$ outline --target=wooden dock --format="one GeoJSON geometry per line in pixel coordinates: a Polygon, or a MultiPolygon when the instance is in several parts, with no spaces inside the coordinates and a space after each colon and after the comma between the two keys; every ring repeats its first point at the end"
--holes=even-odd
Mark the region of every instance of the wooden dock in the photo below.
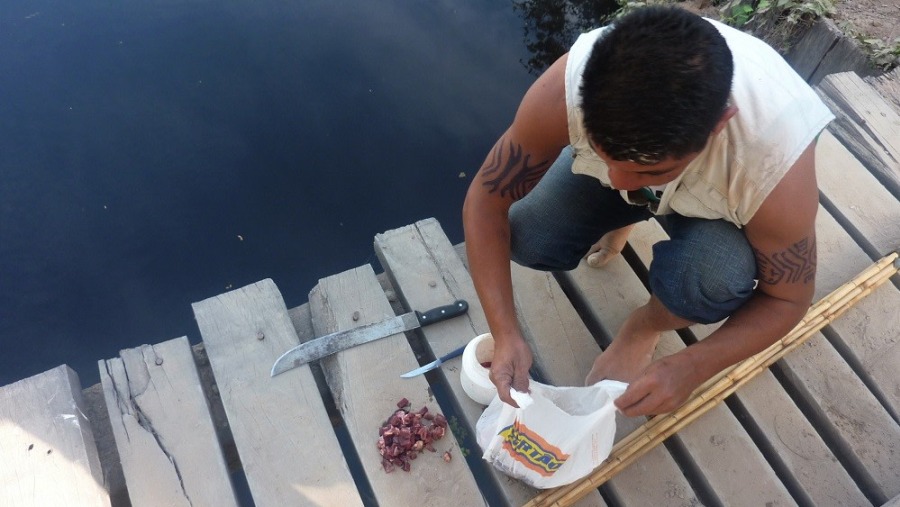
{"type": "MultiPolygon", "coordinates": [[[[484,462],[474,437],[475,424],[484,407],[467,398],[460,385],[458,358],[423,376],[402,380],[399,375],[456,348],[489,329],[470,278],[463,247],[451,244],[436,220],[429,219],[375,236],[373,245],[384,273],[365,265],[320,280],[303,306],[287,309],[274,281],[266,280],[193,304],[203,344],[192,347],[185,337],[121,351],[119,357],[99,361],[101,384],[82,390],[76,374],[65,365],[0,389],[0,506],[237,506],[247,490],[256,506],[427,506],[523,505],[539,492],[500,473],[484,462]],[[406,334],[396,334],[270,378],[273,361],[289,348],[320,335],[375,322],[404,311],[445,305],[458,299],[469,301],[469,314],[406,334]],[[410,471],[385,472],[376,448],[379,428],[405,396],[415,409],[425,406],[448,417],[450,432],[412,462],[410,471]]],[[[577,503],[581,506],[900,506],[900,276],[896,276],[824,330],[736,393],[577,503]]],[[[819,262],[816,299],[821,298],[900,245],[900,116],[882,86],[849,73],[825,78],[820,90],[841,118],[818,140],[817,157],[821,204],[817,220],[819,262]]],[[[599,271],[583,264],[573,272],[551,274],[512,266],[519,319],[535,354],[534,378],[555,385],[580,385],[595,358],[629,314],[647,300],[646,276],[652,245],[667,235],[654,220],[635,228],[627,252],[599,271]]],[[[664,335],[657,354],[669,354],[709,335],[716,326],[696,326],[664,335]]],[[[646,421],[618,416],[618,440],[646,421]]]]}

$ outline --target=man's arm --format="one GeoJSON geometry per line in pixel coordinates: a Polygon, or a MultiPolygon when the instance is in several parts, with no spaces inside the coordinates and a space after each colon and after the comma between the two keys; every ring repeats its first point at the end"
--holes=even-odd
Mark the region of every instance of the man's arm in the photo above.
{"type": "Polygon", "coordinates": [[[528,384],[528,371],[532,362],[532,354],[519,329],[514,308],[510,270],[510,231],[508,213],[511,205],[526,195],[538,182],[568,143],[568,129],[565,96],[565,55],[538,78],[525,94],[512,124],[496,143],[469,187],[463,209],[466,249],[472,278],[495,342],[490,376],[504,402],[517,406],[509,395],[509,387],[526,392],[528,384]]]}
{"type": "Polygon", "coordinates": [[[807,312],[813,297],[816,268],[815,216],[818,209],[818,196],[814,159],[815,143],[811,143],[767,198],[746,227],[745,233],[757,259],[759,283],[754,295],[717,330],[705,339],[675,354],[660,359],[651,364],[616,403],[626,416],[666,413],[674,409],[684,402],[697,387],[722,370],[763,350],[789,332],[807,312]]]}

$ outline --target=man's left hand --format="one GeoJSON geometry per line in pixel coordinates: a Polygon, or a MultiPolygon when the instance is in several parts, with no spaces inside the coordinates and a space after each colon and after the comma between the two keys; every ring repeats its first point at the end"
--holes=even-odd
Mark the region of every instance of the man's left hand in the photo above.
{"type": "Polygon", "coordinates": [[[702,379],[698,378],[695,366],[685,352],[687,350],[661,358],[651,363],[629,386],[625,392],[614,403],[624,415],[631,417],[653,415],[670,412],[678,407],[686,401],[694,390],[702,383],[702,379]]]}

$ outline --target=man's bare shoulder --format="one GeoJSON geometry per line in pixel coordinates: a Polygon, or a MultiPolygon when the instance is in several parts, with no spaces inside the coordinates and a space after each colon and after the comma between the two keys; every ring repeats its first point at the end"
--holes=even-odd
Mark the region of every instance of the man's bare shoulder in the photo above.
{"type": "Polygon", "coordinates": [[[551,145],[555,148],[561,148],[568,144],[568,115],[566,101],[566,89],[565,78],[567,59],[567,54],[561,57],[544,72],[531,86],[525,94],[517,112],[511,128],[520,139],[539,145],[551,145]]]}

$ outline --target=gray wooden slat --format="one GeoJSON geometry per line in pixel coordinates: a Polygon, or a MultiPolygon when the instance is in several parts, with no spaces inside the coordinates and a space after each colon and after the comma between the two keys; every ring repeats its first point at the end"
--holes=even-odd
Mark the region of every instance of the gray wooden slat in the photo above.
{"type": "Polygon", "coordinates": [[[835,114],[836,120],[828,127],[860,161],[864,163],[889,190],[894,196],[900,198],[900,117],[878,92],[853,72],[843,72],[827,76],[817,87],[819,95],[835,114]]]}
{"type": "Polygon", "coordinates": [[[886,502],[882,507],[900,507],[900,494],[892,499],[886,502]]]}
{"type": "MultiPolygon", "coordinates": [[[[683,442],[698,468],[721,501],[728,505],[756,505],[772,502],[778,505],[794,505],[794,500],[759,451],[747,433],[727,407],[720,404],[680,431],[676,436],[683,442]]],[[[647,302],[649,295],[640,281],[620,255],[601,269],[590,268],[583,261],[575,271],[566,274],[571,280],[578,297],[589,304],[591,310],[606,329],[610,336],[614,336],[633,309],[647,302]]],[[[669,355],[684,348],[683,341],[673,332],[663,333],[654,357],[669,355]]]]}
{"type": "Polygon", "coordinates": [[[860,49],[856,43],[848,38],[830,19],[822,17],[793,45],[788,50],[785,58],[802,78],[812,84],[816,84],[824,77],[834,72],[848,71],[854,71],[861,75],[867,75],[873,71],[867,57],[860,49]]]}
{"type": "Polygon", "coordinates": [[[900,114],[900,67],[895,67],[892,71],[884,75],[868,77],[863,79],[870,84],[886,99],[891,102],[895,110],[900,114]]]}
{"type": "MultiPolygon", "coordinates": [[[[443,438],[434,442],[435,452],[424,451],[412,464],[409,473],[397,469],[387,474],[382,465],[382,459],[376,448],[380,428],[397,408],[397,403],[402,397],[410,400],[412,411],[427,405],[432,413],[446,413],[432,397],[427,381],[421,376],[408,379],[400,379],[400,374],[419,366],[404,333],[400,333],[339,352],[321,361],[327,382],[357,450],[359,457],[379,504],[384,505],[405,505],[415,498],[427,499],[427,504],[437,506],[484,505],[484,501],[473,476],[461,454],[459,445],[449,428],[443,438]],[[445,463],[443,456],[446,451],[451,452],[451,460],[445,463]]],[[[309,297],[313,326],[318,336],[379,321],[394,316],[393,311],[370,265],[364,266],[322,279],[309,297]]],[[[435,323],[422,331],[427,333],[453,323],[435,323]]]]}
{"type": "Polygon", "coordinates": [[[833,134],[826,130],[822,132],[816,147],[817,177],[820,190],[837,209],[865,238],[878,252],[879,257],[900,249],[900,201],[887,190],[841,143],[833,134]]]}
{"type": "MultiPolygon", "coordinates": [[[[811,395],[833,423],[836,430],[847,442],[886,498],[900,493],[900,427],[827,341],[815,338],[786,358],[784,362],[807,387],[811,395]]],[[[895,411],[898,406],[900,380],[897,376],[897,366],[900,362],[900,311],[900,294],[892,284],[885,284],[872,294],[856,304],[830,326],[843,346],[853,353],[866,371],[875,379],[895,411]]],[[[818,259],[815,298],[822,298],[869,266],[871,262],[828,212],[820,208],[817,219],[818,259]]]]}
{"type": "Polygon", "coordinates": [[[192,305],[209,358],[255,504],[260,507],[291,505],[363,505],[329,420],[309,367],[305,365],[275,377],[270,377],[271,366],[281,354],[299,343],[280,293],[270,278],[192,305]]]}
{"type": "MultiPolygon", "coordinates": [[[[899,469],[900,427],[832,345],[822,335],[818,335],[780,361],[802,396],[818,410],[829,431],[837,435],[843,448],[842,458],[851,463],[864,491],[877,497],[886,498],[900,491],[900,480],[895,471],[899,469]]],[[[861,301],[830,325],[846,348],[855,355],[869,374],[876,379],[885,398],[893,407],[898,395],[897,360],[900,322],[897,310],[900,306],[896,287],[888,284],[861,301]]],[[[828,212],[820,207],[817,219],[818,263],[815,299],[821,298],[869,266],[871,262],[828,212]]]]}
{"type": "MultiPolygon", "coordinates": [[[[512,282],[520,324],[534,354],[534,361],[553,386],[581,386],[601,349],[551,273],[537,271],[511,263],[512,282]]],[[[700,500],[675,461],[665,447],[657,446],[606,484],[623,505],[698,505],[700,500]],[[646,477],[655,477],[649,482],[646,477]]],[[[624,438],[644,422],[644,418],[627,418],[618,413],[616,424],[616,440],[624,438]]],[[[466,264],[464,248],[455,249],[466,264]]]]}
{"type": "MultiPolygon", "coordinates": [[[[824,132],[817,148],[817,157],[820,152],[818,177],[820,188],[839,213],[877,250],[880,256],[900,249],[900,201],[888,193],[834,137],[824,132]]],[[[900,304],[897,291],[886,288],[876,296],[860,303],[851,315],[832,326],[840,331],[846,344],[867,371],[878,383],[894,414],[900,414],[900,385],[896,365],[900,363],[900,333],[896,332],[899,321],[896,309],[900,304]]],[[[826,282],[828,288],[852,275],[852,270],[859,269],[870,261],[846,234],[836,235],[836,243],[830,251],[833,255],[828,266],[841,262],[841,270],[830,272],[826,282]]],[[[897,286],[898,276],[893,278],[897,286]]]]}
{"type": "MultiPolygon", "coordinates": [[[[436,357],[465,344],[476,336],[488,331],[486,320],[468,272],[436,220],[426,219],[411,225],[377,235],[375,241],[376,253],[405,305],[412,308],[424,308],[434,306],[458,299],[464,299],[469,302],[470,308],[467,318],[454,319],[452,325],[426,333],[426,341],[436,357]]],[[[461,387],[459,375],[459,361],[455,360],[443,367],[438,373],[450,388],[467,421],[473,429],[484,407],[469,399],[461,387]]],[[[488,472],[499,487],[507,505],[521,505],[537,495],[537,490],[488,466],[488,472]]],[[[600,494],[593,493],[580,501],[579,506],[604,505],[600,494]]]]}
{"type": "Polygon", "coordinates": [[[101,468],[103,475],[103,484],[109,495],[111,504],[115,506],[126,505],[130,502],[118,452],[110,423],[102,386],[99,382],[82,390],[84,404],[83,411],[86,417],[91,423],[91,427],[96,445],[101,468]]]}
{"type": "MultiPolygon", "coordinates": [[[[771,447],[788,468],[804,493],[814,505],[863,505],[868,502],[866,498],[800,409],[770,371],[766,370],[734,394],[746,409],[760,429],[771,447]]],[[[652,245],[669,238],[657,222],[653,220],[638,224],[630,235],[629,243],[645,266],[649,267],[652,257],[652,245]]],[[[703,325],[696,324],[690,328],[698,339],[705,339],[721,324],[703,325]]]]}
{"type": "MultiPolygon", "coordinates": [[[[552,274],[521,267],[513,263],[511,268],[518,313],[530,335],[530,344],[538,363],[553,385],[584,385],[584,381],[601,349],[571,304],[552,274]]],[[[657,446],[607,483],[613,494],[627,506],[656,505],[697,505],[702,503],[675,461],[664,446],[657,446]]],[[[616,441],[621,440],[646,422],[646,418],[629,418],[617,413],[616,428],[616,441]]]]}
{"type": "Polygon", "coordinates": [[[21,507],[33,506],[38,507],[62,505],[77,507],[86,506],[110,506],[109,496],[103,487],[99,460],[90,424],[82,412],[81,388],[77,375],[68,366],[62,365],[53,369],[0,388],[0,463],[0,506],[21,507]]]}
{"type": "Polygon", "coordinates": [[[137,507],[210,505],[237,506],[228,472],[199,380],[187,338],[182,337],[170,341],[121,351],[120,358],[99,361],[100,375],[107,407],[132,506],[137,507]]]}

